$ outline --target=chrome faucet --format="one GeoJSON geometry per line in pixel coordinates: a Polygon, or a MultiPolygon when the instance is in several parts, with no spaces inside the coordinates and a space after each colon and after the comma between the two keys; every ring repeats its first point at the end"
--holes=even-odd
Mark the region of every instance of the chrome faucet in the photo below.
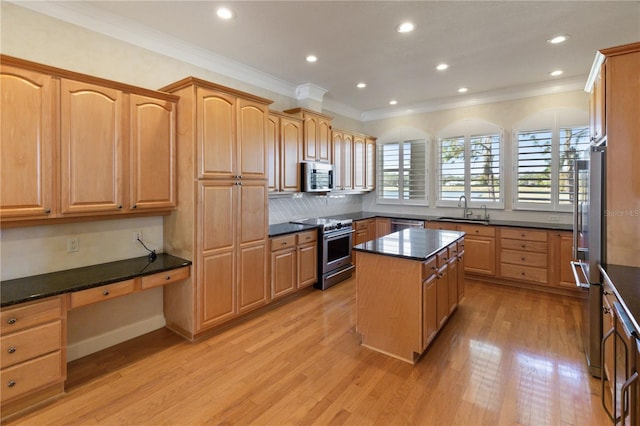
{"type": "Polygon", "coordinates": [[[462,200],[464,200],[464,207],[463,216],[465,219],[473,215],[473,213],[472,211],[468,209],[466,196],[465,195],[461,195],[459,199],[458,206],[458,207],[462,207],[462,200]]]}
{"type": "Polygon", "coordinates": [[[489,220],[490,216],[487,213],[487,208],[485,204],[484,204],[480,207],[484,209],[484,220],[489,220]]]}

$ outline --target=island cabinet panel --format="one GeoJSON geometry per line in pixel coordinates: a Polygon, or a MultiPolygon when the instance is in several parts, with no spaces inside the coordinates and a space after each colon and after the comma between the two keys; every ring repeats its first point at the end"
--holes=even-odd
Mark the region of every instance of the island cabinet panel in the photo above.
{"type": "Polygon", "coordinates": [[[54,214],[54,187],[53,170],[54,156],[57,151],[58,138],[55,125],[57,119],[58,83],[52,76],[2,64],[0,68],[0,121],[0,150],[2,154],[0,158],[0,218],[44,218],[54,214]]]}
{"type": "MultiPolygon", "coordinates": [[[[458,290],[459,280],[464,280],[464,270],[457,264],[459,254],[457,245],[462,239],[445,245],[443,249],[425,259],[382,254],[376,249],[358,249],[358,270],[356,288],[357,331],[362,335],[362,345],[410,363],[415,363],[457,306],[459,294],[458,290]],[[455,254],[451,260],[448,256],[449,250],[455,254]],[[449,271],[450,266],[455,272],[449,271]]],[[[385,246],[384,241],[378,239],[380,250],[385,246]]],[[[435,232],[421,229],[419,232],[435,232]]],[[[393,238],[395,234],[386,238],[393,238]]]]}

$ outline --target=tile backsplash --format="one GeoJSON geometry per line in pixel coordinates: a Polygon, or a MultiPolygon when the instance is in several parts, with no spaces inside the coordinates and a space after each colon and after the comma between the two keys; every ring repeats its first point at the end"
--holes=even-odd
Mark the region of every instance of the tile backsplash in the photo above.
{"type": "Polygon", "coordinates": [[[269,198],[269,224],[273,224],[287,222],[296,219],[315,217],[332,216],[337,214],[358,212],[362,210],[362,195],[340,195],[336,194],[326,195],[315,195],[301,193],[285,198],[269,198]]]}

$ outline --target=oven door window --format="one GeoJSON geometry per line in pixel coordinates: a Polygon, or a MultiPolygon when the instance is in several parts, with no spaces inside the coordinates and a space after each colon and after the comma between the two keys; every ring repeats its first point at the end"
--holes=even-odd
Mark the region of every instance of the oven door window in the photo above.
{"type": "Polygon", "coordinates": [[[351,234],[349,234],[344,236],[333,239],[327,239],[327,263],[330,264],[333,262],[344,258],[350,256],[351,252],[351,234]]]}

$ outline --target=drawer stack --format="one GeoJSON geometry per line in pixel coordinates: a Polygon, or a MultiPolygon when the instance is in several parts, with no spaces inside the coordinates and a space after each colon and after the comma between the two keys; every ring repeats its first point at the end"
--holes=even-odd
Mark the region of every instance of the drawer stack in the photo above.
{"type": "Polygon", "coordinates": [[[60,296],[32,303],[24,304],[2,310],[0,328],[0,360],[1,364],[0,377],[1,392],[0,400],[2,404],[3,416],[7,415],[6,403],[12,403],[36,391],[45,390],[54,386],[53,394],[63,392],[63,385],[66,375],[66,365],[64,353],[66,349],[66,337],[65,312],[63,308],[62,297],[60,296]]]}
{"type": "Polygon", "coordinates": [[[542,284],[548,284],[548,233],[542,230],[514,229],[505,228],[500,230],[500,275],[505,278],[542,284]]]}

